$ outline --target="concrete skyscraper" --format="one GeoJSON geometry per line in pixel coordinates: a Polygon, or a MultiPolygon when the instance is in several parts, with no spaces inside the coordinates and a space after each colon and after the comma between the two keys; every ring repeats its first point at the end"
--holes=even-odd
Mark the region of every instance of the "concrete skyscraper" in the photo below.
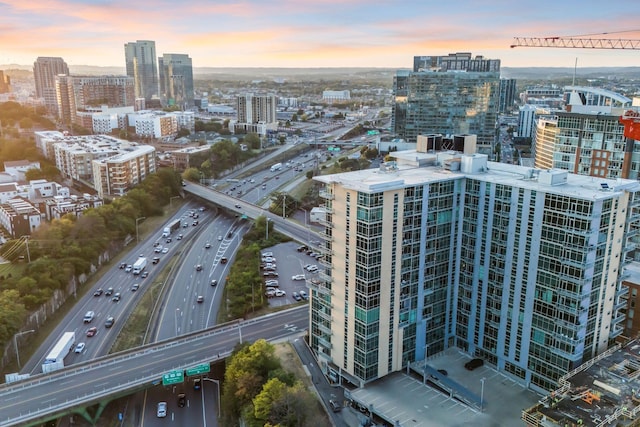
{"type": "Polygon", "coordinates": [[[160,93],[162,98],[162,102],[166,105],[175,105],[180,106],[182,110],[194,106],[194,90],[192,60],[185,54],[163,54],[163,56],[158,58],[160,82],[160,93]]]}
{"type": "Polygon", "coordinates": [[[126,43],[124,46],[125,50],[126,70],[126,75],[134,78],[135,86],[135,96],[138,98],[144,98],[147,102],[158,97],[158,69],[155,42],[146,40],[139,40],[135,42],[126,43]]]}
{"type": "Polygon", "coordinates": [[[33,68],[36,91],[36,97],[44,99],[45,106],[50,113],[54,114],[58,114],[56,87],[56,75],[69,75],[69,68],[65,61],[59,57],[38,57],[33,68]]]}
{"type": "Polygon", "coordinates": [[[416,142],[418,135],[431,134],[451,135],[456,134],[477,134],[478,151],[489,153],[494,142],[496,121],[498,112],[500,75],[500,60],[485,59],[481,56],[472,57],[471,53],[457,53],[446,56],[415,56],[413,71],[397,70],[393,85],[394,102],[392,114],[392,129],[398,137],[410,142],[416,142]]]}

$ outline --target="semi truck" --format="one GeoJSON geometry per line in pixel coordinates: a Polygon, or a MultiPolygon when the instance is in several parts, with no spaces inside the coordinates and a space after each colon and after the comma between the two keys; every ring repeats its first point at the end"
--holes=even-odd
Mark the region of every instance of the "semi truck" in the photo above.
{"type": "Polygon", "coordinates": [[[74,346],[76,339],[75,332],[65,332],[46,357],[42,366],[42,372],[47,373],[64,368],[64,360],[74,346]]]}
{"type": "Polygon", "coordinates": [[[138,275],[139,274],[143,271],[147,264],[147,260],[145,257],[141,257],[136,260],[136,261],[133,266],[132,271],[134,275],[138,275]]]}
{"type": "Polygon", "coordinates": [[[180,219],[175,219],[177,220],[172,221],[168,226],[164,228],[163,232],[162,237],[169,237],[172,232],[180,228],[180,219]]]}
{"type": "Polygon", "coordinates": [[[282,163],[277,163],[271,166],[271,172],[274,172],[282,169],[282,163]]]}

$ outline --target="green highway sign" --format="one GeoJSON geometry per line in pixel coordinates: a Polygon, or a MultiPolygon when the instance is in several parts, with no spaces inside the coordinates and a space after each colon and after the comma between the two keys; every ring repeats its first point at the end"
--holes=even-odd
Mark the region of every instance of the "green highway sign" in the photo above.
{"type": "Polygon", "coordinates": [[[167,373],[162,376],[162,380],[163,386],[171,385],[181,383],[184,381],[184,374],[182,370],[175,370],[167,373]]]}
{"type": "Polygon", "coordinates": [[[378,135],[379,133],[379,131],[377,130],[369,130],[368,132],[367,130],[367,135],[378,135]]]}
{"type": "Polygon", "coordinates": [[[199,375],[201,374],[210,372],[210,364],[206,363],[205,364],[201,364],[194,367],[188,368],[187,367],[186,372],[187,376],[199,375]]]}

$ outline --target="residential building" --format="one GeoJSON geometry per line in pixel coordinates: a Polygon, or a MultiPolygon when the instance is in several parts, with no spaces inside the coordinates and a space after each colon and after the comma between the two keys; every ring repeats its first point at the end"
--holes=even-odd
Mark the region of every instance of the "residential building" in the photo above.
{"type": "Polygon", "coordinates": [[[58,99],[58,106],[59,118],[66,123],[73,123],[84,127],[92,130],[92,115],[108,107],[133,107],[135,101],[133,79],[126,76],[56,76],[56,87],[58,99]]]}
{"type": "Polygon", "coordinates": [[[207,144],[196,147],[188,147],[176,150],[170,152],[171,156],[171,160],[173,168],[179,171],[183,171],[190,167],[196,165],[191,165],[191,160],[195,158],[202,158],[202,154],[210,151],[211,146],[207,144]]]}
{"type": "Polygon", "coordinates": [[[9,200],[16,198],[19,194],[18,186],[16,182],[12,182],[10,183],[6,183],[0,184],[0,204],[4,204],[9,200]]]}
{"type": "Polygon", "coordinates": [[[157,60],[155,42],[147,40],[137,40],[139,41],[126,43],[124,46],[125,52],[126,75],[134,79],[135,89],[135,98],[143,98],[147,101],[159,98],[159,89],[157,60]]]}
{"type": "Polygon", "coordinates": [[[538,117],[535,123],[535,131],[532,143],[532,150],[534,154],[534,164],[536,168],[545,170],[552,169],[554,164],[554,155],[556,144],[556,138],[558,133],[557,120],[552,114],[544,117],[538,117]]]}
{"type": "Polygon", "coordinates": [[[236,99],[237,121],[229,124],[231,131],[237,133],[255,133],[265,136],[269,130],[277,130],[277,97],[274,95],[258,95],[248,94],[246,95],[239,95],[236,99]]]}
{"type": "Polygon", "coordinates": [[[53,114],[58,114],[58,104],[56,90],[56,75],[69,75],[69,68],[65,61],[59,57],[38,57],[34,63],[33,69],[36,92],[36,96],[44,100],[44,104],[48,111],[53,114]]]}
{"type": "Polygon", "coordinates": [[[10,76],[4,74],[4,71],[0,70],[0,94],[6,94],[10,92],[11,90],[11,81],[10,76]]]}
{"type": "Polygon", "coordinates": [[[0,226],[4,227],[14,239],[30,234],[41,225],[41,214],[35,206],[25,199],[20,197],[17,197],[0,204],[0,226]]]}
{"type": "Polygon", "coordinates": [[[137,135],[145,137],[156,138],[161,138],[174,137],[178,131],[178,119],[176,114],[159,111],[144,110],[128,115],[129,126],[134,128],[137,135]]]}
{"type": "Polygon", "coordinates": [[[107,196],[123,196],[131,188],[136,185],[141,183],[148,175],[156,171],[155,154],[155,150],[152,146],[146,145],[135,145],[126,150],[122,150],[117,154],[109,157],[93,160],[92,164],[93,170],[93,181],[94,189],[98,192],[98,197],[103,198],[107,196]]]}
{"type": "Polygon", "coordinates": [[[508,113],[512,111],[515,107],[515,102],[517,98],[516,79],[508,78],[500,78],[499,85],[499,98],[498,109],[499,113],[508,113]]]}
{"type": "Polygon", "coordinates": [[[80,217],[84,211],[90,208],[96,208],[103,205],[103,201],[100,197],[91,195],[86,193],[81,196],[73,195],[63,196],[61,195],[52,197],[47,199],[44,204],[44,209],[47,220],[59,219],[65,215],[72,214],[77,217],[80,217]]]}
{"type": "Polygon", "coordinates": [[[624,310],[626,317],[624,331],[624,336],[630,338],[635,338],[640,337],[640,312],[638,316],[635,315],[635,309],[640,307],[640,263],[635,262],[626,267],[626,277],[624,278],[623,285],[627,287],[628,291],[626,301],[626,306],[624,310]]]}
{"type": "Polygon", "coordinates": [[[5,172],[10,174],[15,177],[17,181],[25,180],[25,173],[30,169],[40,169],[40,161],[18,160],[20,161],[7,161],[3,162],[5,172]]]}
{"type": "Polygon", "coordinates": [[[519,107],[518,124],[518,136],[527,138],[531,138],[534,132],[536,124],[536,112],[538,111],[538,107],[534,105],[528,104],[519,107]]]}
{"type": "Polygon", "coordinates": [[[158,58],[160,93],[164,104],[170,106],[179,106],[183,111],[194,106],[194,90],[192,61],[187,54],[166,54],[158,58]]]}
{"type": "Polygon", "coordinates": [[[396,160],[374,169],[314,177],[324,187],[319,194],[326,200],[325,239],[320,272],[311,282],[309,342],[324,370],[361,386],[453,346],[473,356],[481,358],[501,372],[534,389],[547,390],[554,387],[559,378],[605,350],[623,332],[625,288],[621,284],[631,247],[627,243],[640,218],[640,184],[634,180],[594,178],[557,170],[538,171],[516,165],[488,162],[486,155],[451,152],[424,153],[421,149],[392,153],[396,160]]]}
{"type": "Polygon", "coordinates": [[[471,53],[458,53],[445,56],[432,56],[414,57],[414,67],[413,71],[401,70],[397,71],[393,83],[394,104],[392,110],[392,122],[391,127],[397,137],[414,144],[419,134],[476,134],[479,152],[490,153],[495,140],[495,127],[498,113],[500,74],[500,60],[485,59],[481,56],[472,57],[471,53]]]}
{"type": "Polygon", "coordinates": [[[91,127],[94,134],[109,134],[115,130],[119,129],[122,130],[126,130],[128,126],[128,114],[134,113],[134,107],[130,106],[125,107],[115,107],[117,108],[101,107],[96,111],[91,113],[91,127]]]}
{"type": "Polygon", "coordinates": [[[342,102],[350,100],[350,90],[339,90],[341,91],[333,90],[325,90],[322,94],[323,101],[332,102],[342,102]]]}

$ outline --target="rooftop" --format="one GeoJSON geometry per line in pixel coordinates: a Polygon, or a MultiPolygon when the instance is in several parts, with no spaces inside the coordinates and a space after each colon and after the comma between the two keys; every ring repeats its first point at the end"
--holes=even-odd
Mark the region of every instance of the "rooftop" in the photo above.
{"type": "Polygon", "coordinates": [[[611,425],[626,426],[635,425],[640,409],[640,342],[636,339],[622,347],[616,346],[563,377],[559,381],[561,388],[553,392],[534,406],[526,410],[523,414],[529,425],[550,427],[570,425],[580,425],[585,427],[611,425]]]}

